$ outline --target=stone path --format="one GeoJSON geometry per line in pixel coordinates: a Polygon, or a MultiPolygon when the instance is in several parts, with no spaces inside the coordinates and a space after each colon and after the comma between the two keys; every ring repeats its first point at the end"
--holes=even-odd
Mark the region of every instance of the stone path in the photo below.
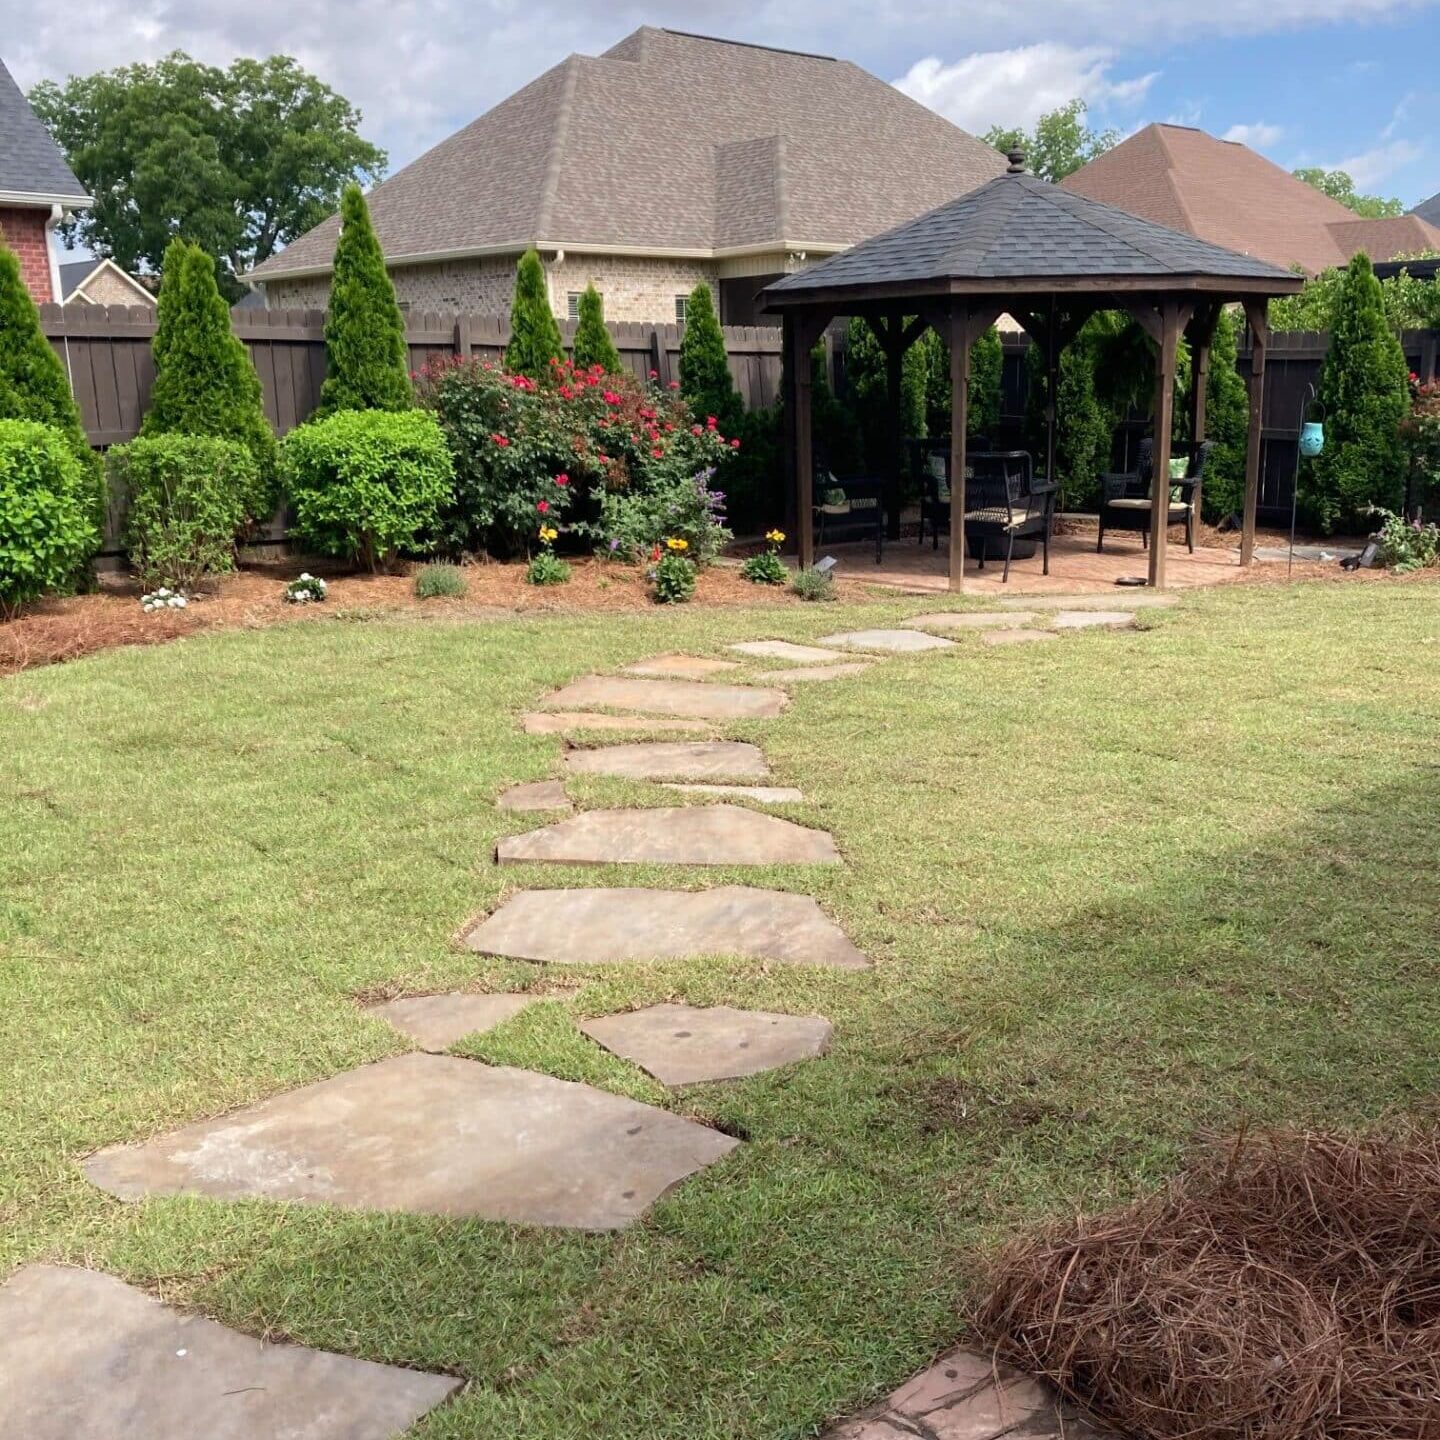
{"type": "Polygon", "coordinates": [[[586,731],[605,732],[672,732],[711,736],[715,734],[714,727],[702,720],[668,717],[624,716],[580,711],[528,713],[522,716],[522,728],[526,734],[558,734],[570,739],[586,731]]]}
{"type": "Polygon", "coordinates": [[[692,891],[639,888],[587,888],[520,891],[466,936],[466,948],[481,953],[542,963],[591,965],[670,960],[729,953],[784,964],[859,970],[869,966],[864,956],[810,896],[741,886],[692,891]]]}
{"type": "Polygon", "coordinates": [[[767,682],[783,684],[821,682],[861,674],[872,668],[873,660],[852,660],[828,665],[813,665],[769,671],[763,676],[767,682]]]}
{"type": "Polygon", "coordinates": [[[1129,611],[1090,609],[1080,610],[1062,610],[1055,614],[1052,623],[1056,630],[1099,627],[1118,628],[1131,628],[1134,624],[1134,613],[1129,611]]]}
{"type": "Polygon", "coordinates": [[[789,701],[784,691],[753,686],[734,686],[698,681],[665,680],[593,675],[576,680],[550,695],[545,702],[547,707],[582,710],[588,707],[641,711],[656,715],[715,720],[765,719],[778,717],[789,701]]]}
{"type": "Polygon", "coordinates": [[[495,850],[499,864],[538,862],[585,865],[645,863],[711,866],[840,863],[840,855],[829,833],[739,807],[723,805],[587,811],[550,826],[502,839],[495,850]]]}
{"type": "Polygon", "coordinates": [[[741,668],[739,662],[697,657],[680,654],[669,654],[623,666],[621,673],[648,676],[686,678],[700,678],[741,668]]]}
{"type": "Polygon", "coordinates": [[[743,780],[761,780],[769,777],[770,769],[761,750],[753,744],[719,741],[635,743],[569,751],[564,757],[565,767],[575,772],[644,780],[724,779],[743,780]]]}
{"type": "Polygon", "coordinates": [[[518,1014],[534,1002],[534,997],[523,994],[455,992],[402,998],[366,1007],[366,1013],[386,1021],[414,1040],[421,1049],[441,1054],[464,1037],[491,1029],[518,1014]]]}
{"type": "Polygon", "coordinates": [[[730,785],[703,783],[665,783],[663,788],[681,792],[745,798],[768,804],[799,803],[804,801],[803,793],[796,787],[770,786],[730,785]]]}
{"type": "Polygon", "coordinates": [[[1031,623],[1039,617],[1034,611],[1009,610],[1004,612],[951,611],[925,614],[913,617],[902,624],[904,628],[950,631],[983,629],[997,627],[1018,627],[1031,623]]]}
{"type": "Polygon", "coordinates": [[[257,1198],[596,1230],[624,1227],[676,1183],[727,1154],[738,1141],[664,1110],[551,1076],[448,1056],[413,1053],[358,1068],[139,1145],[101,1150],[84,1164],[91,1181],[123,1199],[185,1193],[224,1199],[257,1198]]]}
{"type": "Polygon", "coordinates": [[[503,810],[523,812],[562,810],[570,811],[573,807],[562,782],[553,780],[517,784],[510,787],[497,798],[497,806],[503,810]]]}
{"type": "Polygon", "coordinates": [[[819,643],[847,649],[872,650],[899,653],[913,653],[953,647],[953,641],[914,630],[898,629],[872,629],[852,632],[844,632],[823,637],[819,643]]]}
{"type": "Polygon", "coordinates": [[[752,657],[784,660],[796,665],[812,664],[838,660],[844,657],[835,650],[781,640],[764,640],[732,644],[728,648],[732,651],[752,657]]]}
{"type": "Polygon", "coordinates": [[[94,1271],[28,1264],[0,1287],[0,1434],[12,1440],[323,1440],[393,1440],[460,1387],[457,1379],[282,1343],[264,1343],[204,1318],[180,1313],[117,1279],[94,1271]]]}
{"type": "Polygon", "coordinates": [[[680,1004],[664,1004],[587,1021],[579,1028],[611,1052],[638,1065],[669,1087],[748,1076],[823,1054],[834,1030],[829,1021],[817,1016],[797,1016],[736,1009],[724,1006],[696,1007],[680,1004]]]}

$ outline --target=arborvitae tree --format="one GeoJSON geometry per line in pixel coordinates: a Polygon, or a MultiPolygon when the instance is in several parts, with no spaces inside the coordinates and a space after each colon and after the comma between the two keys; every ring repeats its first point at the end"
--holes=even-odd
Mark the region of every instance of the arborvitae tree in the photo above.
{"type": "Polygon", "coordinates": [[[1398,427],[1409,406],[1407,365],[1400,343],[1387,322],[1381,288],[1363,251],[1350,261],[1330,319],[1330,346],[1321,375],[1320,397],[1325,409],[1325,448],[1321,456],[1302,467],[1301,503],[1309,519],[1324,532],[1367,523],[1366,509],[1372,504],[1396,511],[1402,502],[1406,458],[1398,427]]]}
{"type": "Polygon", "coordinates": [[[1206,395],[1206,437],[1215,443],[1204,473],[1202,504],[1207,519],[1218,520],[1241,509],[1243,502],[1249,408],[1247,388],[1237,369],[1238,340],[1235,319],[1229,310],[1222,310],[1212,337],[1209,374],[1206,395]]]}
{"type": "Polygon", "coordinates": [[[716,417],[720,431],[727,435],[735,435],[744,408],[730,373],[724,337],[716,315],[709,286],[702,282],[693,289],[686,302],[684,330],[680,351],[680,392],[698,418],[716,417]]]}
{"type": "MultiPolygon", "coordinates": [[[[1093,507],[1098,498],[1100,474],[1107,470],[1112,436],[1112,417],[1097,397],[1095,384],[1097,335],[1093,318],[1059,356],[1056,402],[1056,469],[1063,488],[1060,504],[1069,509],[1093,507]]],[[[1046,462],[1048,429],[1044,414],[1047,380],[1044,347],[1035,343],[1028,352],[1029,392],[1027,424],[1038,473],[1046,462]]]]}
{"type": "Polygon", "coordinates": [[[537,381],[549,378],[552,359],[563,358],[564,350],[559,329],[550,307],[544,270],[537,251],[530,249],[518,261],[511,317],[511,337],[505,353],[505,365],[511,372],[524,374],[537,381]]]}
{"type": "Polygon", "coordinates": [[[325,327],[328,372],[321,389],[319,414],[328,414],[340,410],[406,410],[413,404],[404,323],[360,186],[351,183],[345,187],[341,207],[341,231],[334,254],[333,276],[325,327]]]}
{"type": "Polygon", "coordinates": [[[153,347],[156,370],[150,405],[139,432],[145,436],[168,433],[217,436],[245,443],[255,457],[260,483],[257,493],[247,498],[247,512],[252,519],[265,519],[273,507],[276,441],[264,413],[261,383],[243,343],[232,333],[229,310],[219,291],[214,261],[198,247],[176,239],[167,250],[157,308],[157,330],[153,347]]]}
{"type": "Polygon", "coordinates": [[[621,367],[620,355],[605,325],[602,297],[591,283],[580,296],[578,323],[573,345],[572,358],[576,367],[585,368],[598,364],[607,374],[618,372],[621,367]]]}
{"type": "MultiPolygon", "coordinates": [[[[851,411],[860,430],[867,466],[880,472],[893,445],[889,404],[887,358],[878,338],[867,320],[854,317],[848,326],[845,355],[845,406],[851,411]]],[[[919,340],[906,351],[901,370],[901,438],[918,438],[926,435],[926,404],[930,363],[926,345],[919,340]]]]}
{"type": "MultiPolygon", "coordinates": [[[[971,368],[968,390],[968,434],[993,440],[1000,420],[1003,349],[998,331],[991,325],[972,343],[971,368]]],[[[931,437],[947,436],[951,430],[952,401],[949,350],[945,341],[934,329],[928,329],[916,345],[923,350],[926,361],[926,432],[931,437]]]]}

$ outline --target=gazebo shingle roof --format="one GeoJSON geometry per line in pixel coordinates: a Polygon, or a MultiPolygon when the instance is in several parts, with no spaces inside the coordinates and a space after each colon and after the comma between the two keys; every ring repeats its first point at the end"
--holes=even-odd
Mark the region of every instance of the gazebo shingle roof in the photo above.
{"type": "Polygon", "coordinates": [[[909,222],[772,284],[764,293],[779,305],[817,291],[878,290],[888,286],[911,289],[932,282],[939,290],[959,282],[1002,282],[1007,289],[1043,289],[1087,278],[1155,282],[1156,288],[1174,290],[1189,278],[1231,281],[1237,291],[1298,288],[1298,278],[1291,272],[1072,193],[1021,172],[1002,176],[909,222]]]}

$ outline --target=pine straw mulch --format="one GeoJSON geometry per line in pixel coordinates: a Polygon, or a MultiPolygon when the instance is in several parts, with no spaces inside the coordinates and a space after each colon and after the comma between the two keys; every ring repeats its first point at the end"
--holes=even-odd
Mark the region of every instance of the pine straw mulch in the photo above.
{"type": "Polygon", "coordinates": [[[1427,1440],[1440,1436],[1440,1124],[1413,1122],[1392,1134],[1338,1135],[1277,1131],[1213,1146],[1170,1188],[1129,1208],[1067,1224],[1014,1241],[997,1259],[975,1323],[1002,1358],[1045,1377],[1102,1421],[1142,1440],[1427,1440]]]}

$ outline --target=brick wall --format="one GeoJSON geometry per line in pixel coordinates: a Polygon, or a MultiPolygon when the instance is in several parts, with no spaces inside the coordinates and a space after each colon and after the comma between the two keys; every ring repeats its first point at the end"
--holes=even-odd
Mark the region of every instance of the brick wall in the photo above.
{"type": "Polygon", "coordinates": [[[45,227],[50,215],[49,209],[0,207],[0,238],[18,256],[22,277],[35,303],[48,303],[53,300],[47,231],[45,227]]]}

